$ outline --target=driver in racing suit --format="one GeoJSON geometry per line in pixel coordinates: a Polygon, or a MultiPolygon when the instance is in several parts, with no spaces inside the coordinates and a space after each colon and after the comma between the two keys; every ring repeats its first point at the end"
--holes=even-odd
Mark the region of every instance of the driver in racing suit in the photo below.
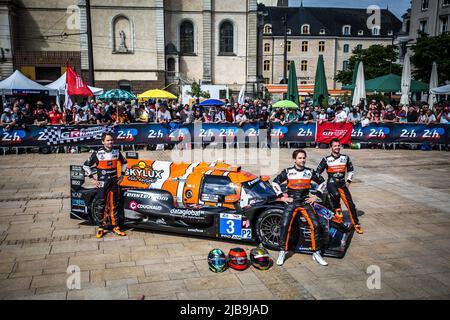
{"type": "Polygon", "coordinates": [[[341,210],[341,197],[348,210],[348,213],[353,227],[358,234],[362,234],[363,232],[358,217],[355,205],[350,194],[349,187],[352,180],[354,168],[348,156],[340,153],[341,147],[340,141],[336,138],[330,141],[331,152],[332,151],[331,155],[324,157],[317,168],[317,173],[322,174],[326,169],[328,174],[327,189],[330,194],[332,201],[333,211],[341,210]]]}
{"type": "Polygon", "coordinates": [[[282,183],[287,182],[287,196],[285,195],[280,199],[287,204],[281,221],[280,232],[280,250],[277,262],[281,266],[284,262],[286,251],[288,251],[290,234],[292,224],[297,214],[300,213],[309,226],[311,233],[311,249],[313,252],[313,260],[324,266],[328,265],[319,252],[325,244],[321,240],[326,229],[319,223],[319,218],[312,204],[319,199],[315,196],[308,197],[311,186],[311,180],[319,184],[318,192],[321,192],[325,186],[324,178],[314,170],[305,167],[306,159],[306,152],[300,149],[293,152],[294,166],[283,170],[273,181],[272,186],[277,195],[281,196],[283,193],[280,186],[282,183]]]}
{"type": "Polygon", "coordinates": [[[119,195],[119,185],[123,178],[127,167],[127,162],[119,150],[113,149],[113,137],[111,133],[102,133],[102,141],[103,147],[91,154],[90,158],[84,163],[83,168],[88,176],[93,180],[93,174],[90,167],[96,166],[97,172],[97,179],[94,179],[97,188],[98,212],[103,212],[103,219],[99,226],[96,234],[97,238],[102,238],[106,233],[105,226],[109,214],[112,230],[116,235],[123,236],[127,235],[119,227],[119,216],[118,211],[119,203],[118,199],[119,195]],[[121,164],[121,177],[117,179],[117,165],[120,160],[121,164]],[[106,207],[107,202],[109,205],[109,212],[107,212],[106,207]]]}

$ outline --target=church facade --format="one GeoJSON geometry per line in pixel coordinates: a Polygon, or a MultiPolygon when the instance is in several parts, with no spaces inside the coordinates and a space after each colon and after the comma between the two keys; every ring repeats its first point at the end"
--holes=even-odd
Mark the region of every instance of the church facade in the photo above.
{"type": "MultiPolygon", "coordinates": [[[[257,0],[118,0],[114,1],[90,0],[95,85],[106,89],[120,87],[137,93],[153,88],[165,88],[174,92],[180,84],[189,84],[195,81],[205,84],[227,85],[232,91],[238,91],[245,84],[249,95],[257,90],[257,44],[257,0]]],[[[86,0],[2,0],[4,20],[11,27],[1,31],[11,37],[11,43],[3,45],[11,50],[9,66],[1,76],[5,79],[12,69],[18,69],[34,80],[42,82],[54,80],[64,72],[67,62],[87,79],[89,66],[86,9],[86,0]]]]}

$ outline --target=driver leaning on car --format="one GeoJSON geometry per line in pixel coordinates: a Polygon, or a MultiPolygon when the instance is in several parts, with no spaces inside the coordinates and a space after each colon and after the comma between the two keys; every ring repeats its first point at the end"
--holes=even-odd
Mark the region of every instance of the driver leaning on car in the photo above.
{"type": "Polygon", "coordinates": [[[309,225],[311,232],[311,250],[314,251],[313,256],[313,260],[324,266],[328,265],[319,252],[324,244],[321,243],[321,233],[326,229],[320,224],[318,215],[317,215],[313,206],[313,202],[318,200],[317,196],[309,196],[311,185],[311,180],[319,184],[318,192],[322,192],[326,186],[324,178],[314,170],[309,168],[305,167],[306,159],[306,152],[300,149],[293,152],[294,166],[284,169],[273,181],[272,185],[274,190],[278,196],[283,196],[280,200],[284,201],[287,205],[285,208],[280,229],[280,250],[277,264],[281,266],[284,262],[286,251],[288,251],[290,233],[293,221],[299,212],[309,225]],[[287,196],[284,195],[280,186],[283,182],[287,182],[287,196]]]}

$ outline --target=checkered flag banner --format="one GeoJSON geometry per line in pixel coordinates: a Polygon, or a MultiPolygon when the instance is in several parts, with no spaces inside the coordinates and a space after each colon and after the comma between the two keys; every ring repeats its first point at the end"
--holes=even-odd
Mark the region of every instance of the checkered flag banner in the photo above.
{"type": "Polygon", "coordinates": [[[82,127],[72,127],[54,126],[50,126],[45,129],[47,145],[60,145],[78,143],[78,142],[101,139],[101,135],[106,132],[114,133],[114,126],[104,126],[82,127]]]}

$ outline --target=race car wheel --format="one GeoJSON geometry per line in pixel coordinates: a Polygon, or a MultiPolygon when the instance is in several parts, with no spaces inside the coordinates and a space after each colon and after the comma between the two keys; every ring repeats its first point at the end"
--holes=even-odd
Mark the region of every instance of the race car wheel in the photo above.
{"type": "Polygon", "coordinates": [[[267,248],[271,250],[278,250],[280,241],[280,225],[283,211],[279,209],[270,209],[260,214],[256,222],[256,231],[260,242],[267,248]]]}
{"type": "MultiPolygon", "coordinates": [[[[102,222],[103,218],[103,212],[100,212],[98,209],[98,204],[99,200],[98,198],[94,198],[91,205],[91,216],[90,214],[91,223],[95,225],[100,226],[102,222]]],[[[109,213],[109,203],[106,203],[105,209],[107,213],[108,211],[109,213]]],[[[107,224],[108,226],[109,219],[107,219],[107,224]]]]}
{"type": "MultiPolygon", "coordinates": [[[[263,212],[258,218],[256,222],[256,230],[258,237],[260,241],[267,249],[274,250],[279,250],[280,240],[280,232],[281,220],[284,212],[280,209],[270,209],[263,212]]],[[[299,231],[295,231],[299,229],[299,224],[297,220],[292,223],[289,241],[289,247],[292,248],[296,246],[298,242],[299,238],[299,231]]]]}

